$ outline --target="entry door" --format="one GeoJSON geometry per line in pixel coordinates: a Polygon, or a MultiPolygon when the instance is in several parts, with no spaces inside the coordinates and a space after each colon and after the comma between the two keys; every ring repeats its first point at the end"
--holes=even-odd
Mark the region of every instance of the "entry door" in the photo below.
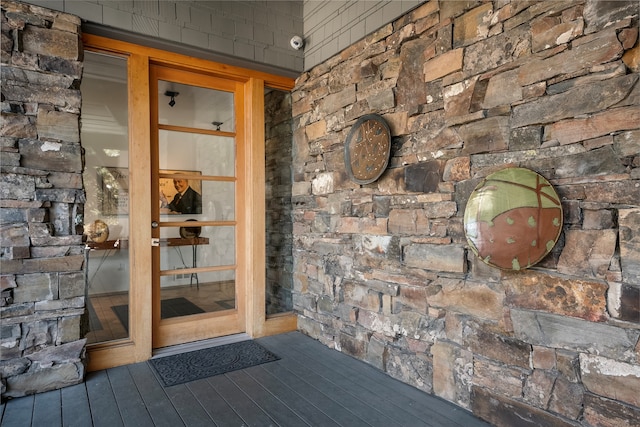
{"type": "Polygon", "coordinates": [[[242,167],[246,168],[243,114],[243,85],[239,82],[163,66],[151,65],[151,184],[152,202],[150,223],[152,238],[152,285],[153,349],[211,338],[245,331],[245,280],[242,272],[247,270],[239,254],[243,252],[245,223],[242,215],[245,199],[242,167]]]}

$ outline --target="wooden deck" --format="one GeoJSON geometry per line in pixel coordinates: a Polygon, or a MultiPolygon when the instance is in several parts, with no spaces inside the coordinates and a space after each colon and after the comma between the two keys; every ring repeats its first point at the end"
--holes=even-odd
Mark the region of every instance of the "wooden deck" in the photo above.
{"type": "Polygon", "coordinates": [[[146,362],[89,373],[85,383],[63,389],[10,400],[0,406],[1,426],[102,426],[106,427],[125,426],[139,427],[146,426],[359,426],[403,427],[424,426],[444,427],[455,426],[489,426],[461,408],[395,380],[369,365],[327,347],[298,332],[294,332],[256,340],[280,357],[279,361],[171,387],[164,387],[158,382],[150,365],[146,362]]]}

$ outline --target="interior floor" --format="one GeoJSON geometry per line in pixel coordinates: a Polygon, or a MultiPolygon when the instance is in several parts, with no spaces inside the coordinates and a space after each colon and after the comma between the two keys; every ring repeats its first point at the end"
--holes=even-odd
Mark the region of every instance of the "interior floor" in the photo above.
{"type": "MultiPolygon", "coordinates": [[[[90,331],[86,336],[88,344],[96,343],[126,338],[128,334],[127,327],[127,318],[122,319],[118,317],[118,312],[126,314],[129,301],[129,293],[89,295],[88,301],[89,315],[89,325],[90,331]]],[[[235,308],[235,282],[231,280],[217,282],[162,288],[161,293],[161,300],[170,300],[178,298],[185,299],[203,312],[215,312],[235,308]]],[[[165,313],[163,305],[163,318],[178,316],[177,312],[165,313]]]]}

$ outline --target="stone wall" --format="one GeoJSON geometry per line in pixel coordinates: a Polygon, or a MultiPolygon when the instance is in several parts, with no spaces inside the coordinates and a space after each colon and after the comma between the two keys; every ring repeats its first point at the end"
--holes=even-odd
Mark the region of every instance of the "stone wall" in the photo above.
{"type": "Polygon", "coordinates": [[[291,173],[292,109],[290,93],[276,90],[268,90],[265,99],[265,191],[266,217],[265,225],[266,239],[266,315],[291,311],[293,310],[292,293],[292,272],[293,268],[292,247],[292,230],[293,226],[291,192],[292,175],[291,173]]]}
{"type": "Polygon", "coordinates": [[[299,329],[330,346],[366,361],[398,379],[453,402],[496,425],[638,425],[640,407],[640,102],[637,1],[459,1],[431,0],[300,76],[293,94],[294,307],[299,313],[299,329]],[[564,225],[560,240],[550,254],[533,268],[513,273],[488,267],[471,253],[462,228],[466,199],[484,176],[511,165],[533,169],[551,181],[562,200],[564,225]],[[349,181],[344,164],[344,141],[355,120],[367,113],[381,113],[393,130],[392,157],[387,171],[373,184],[359,185],[349,181]]]}
{"type": "Polygon", "coordinates": [[[81,382],[85,372],[84,359],[85,339],[81,339],[81,319],[85,305],[84,255],[81,230],[84,196],[82,177],[83,160],[79,137],[80,94],[79,86],[82,70],[82,47],[79,32],[81,19],[63,13],[3,0],[1,22],[2,129],[0,133],[1,167],[0,190],[0,283],[1,287],[0,306],[0,370],[2,399],[59,388],[81,382]]]}

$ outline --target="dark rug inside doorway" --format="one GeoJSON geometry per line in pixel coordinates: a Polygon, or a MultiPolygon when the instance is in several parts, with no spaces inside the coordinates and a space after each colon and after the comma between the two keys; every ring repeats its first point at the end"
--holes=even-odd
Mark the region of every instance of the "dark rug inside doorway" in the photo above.
{"type": "MultiPolygon", "coordinates": [[[[195,314],[204,313],[205,311],[184,297],[161,300],[161,318],[164,319],[195,314]]],[[[123,305],[112,306],[112,309],[124,327],[128,332],[129,324],[128,311],[129,307],[127,303],[123,305]]]]}
{"type": "Polygon", "coordinates": [[[252,340],[248,340],[235,343],[151,359],[149,362],[165,386],[171,386],[209,377],[274,361],[279,360],[279,357],[252,340]]]}

